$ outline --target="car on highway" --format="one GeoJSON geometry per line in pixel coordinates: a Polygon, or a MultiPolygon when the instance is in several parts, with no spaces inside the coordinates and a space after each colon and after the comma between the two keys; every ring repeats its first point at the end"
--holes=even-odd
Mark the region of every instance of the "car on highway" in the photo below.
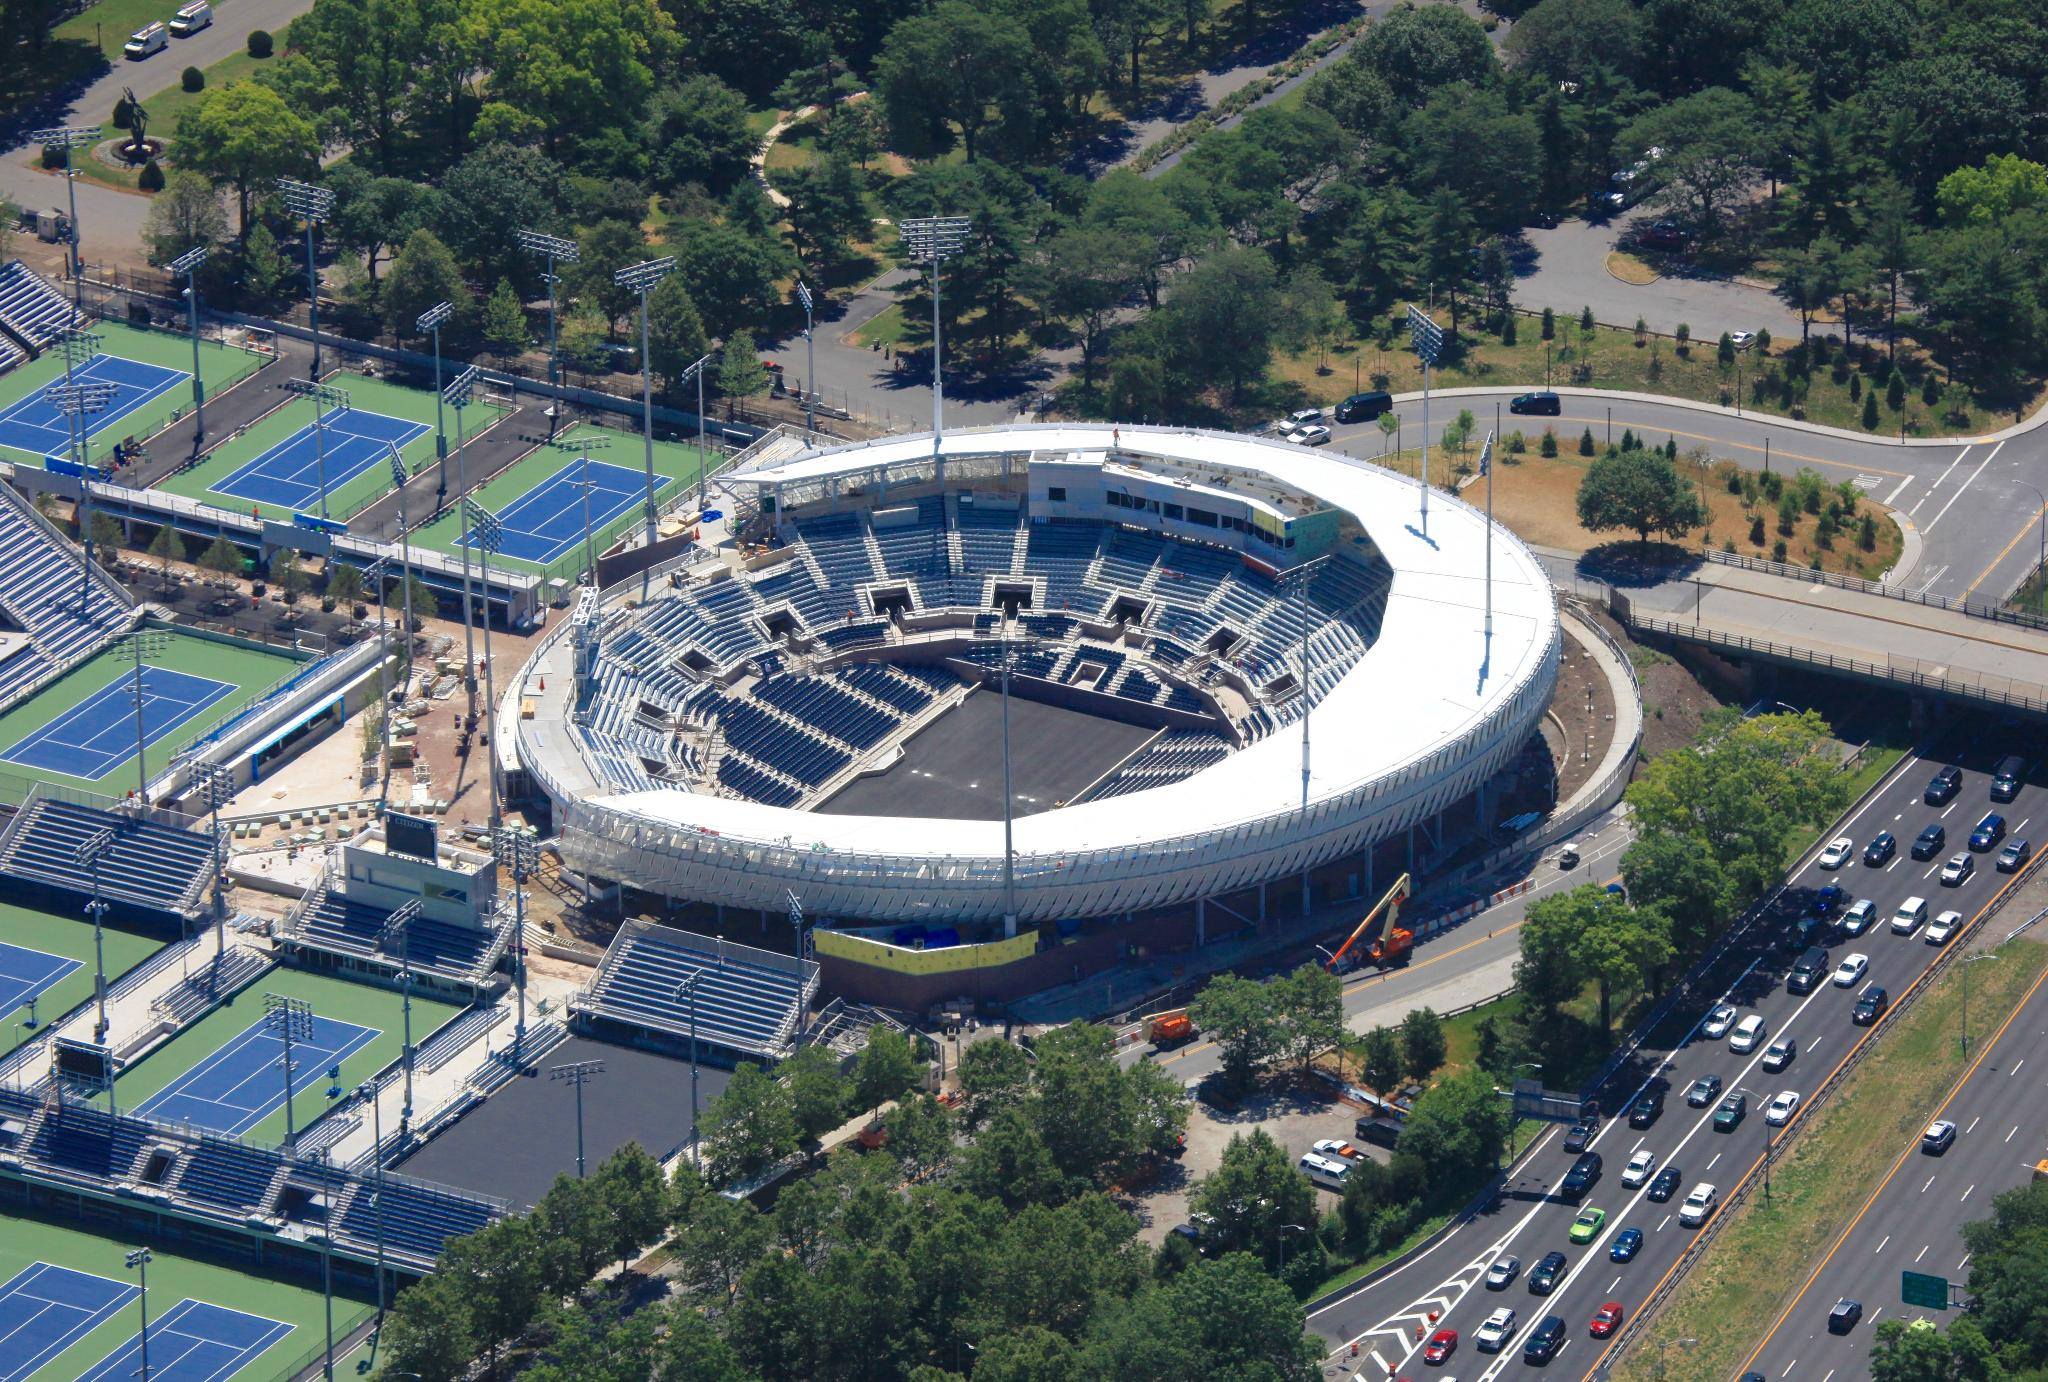
{"type": "Polygon", "coordinates": [[[1729,1094],[1716,1110],[1712,1118],[1712,1126],[1716,1132],[1732,1132],[1740,1126],[1746,1116],[1747,1102],[1745,1094],[1738,1091],[1729,1094]]]}
{"type": "Polygon", "coordinates": [[[1613,1334],[1625,1318],[1625,1307],[1618,1301],[1611,1300],[1603,1303],[1596,1311],[1589,1322],[1589,1331],[1593,1338],[1606,1338],[1613,1334]]]}
{"type": "Polygon", "coordinates": [[[1865,897],[1853,903],[1844,911],[1840,923],[1841,933],[1848,938],[1860,935],[1874,922],[1876,914],[1875,902],[1865,897]]]}
{"type": "Polygon", "coordinates": [[[1947,765],[1938,770],[1929,781],[1923,796],[1924,802],[1929,805],[1942,805],[1953,799],[1959,790],[1962,780],[1961,769],[1955,765],[1947,765]]]}
{"type": "Polygon", "coordinates": [[[1914,896],[1903,901],[1896,910],[1890,928],[1895,935],[1909,936],[1914,934],[1927,917],[1929,909],[1925,898],[1914,896]]]}
{"type": "Polygon", "coordinates": [[[1546,1315],[1531,1333],[1524,1345],[1524,1362],[1532,1364],[1545,1364],[1552,1358],[1563,1344],[1567,1328],[1564,1319],[1555,1315],[1546,1315]]]}
{"type": "Polygon", "coordinates": [[[1703,1108],[1709,1105],[1718,1097],[1722,1087],[1722,1079],[1716,1075],[1707,1075],[1697,1078],[1687,1090],[1686,1101],[1689,1106],[1695,1108],[1703,1108]]]}
{"type": "Polygon", "coordinates": [[[1960,852],[1950,857],[1942,867],[1939,877],[1940,886],[1957,887],[1966,882],[1973,873],[1975,865],[1973,856],[1966,852],[1960,852]]]}
{"type": "Polygon", "coordinates": [[[1830,1310],[1827,1321],[1828,1332],[1837,1335],[1849,1333],[1860,1319],[1864,1310],[1860,1302],[1849,1298],[1840,1298],[1830,1310]]]}
{"type": "Polygon", "coordinates": [[[1638,1188],[1647,1182],[1654,1173],[1658,1159],[1655,1152],[1647,1148],[1639,1148],[1631,1156],[1621,1176],[1622,1184],[1629,1188],[1638,1188]]]}
{"type": "Polygon", "coordinates": [[[2031,856],[2031,845],[2026,839],[2009,840],[1996,859],[1996,870],[2001,873],[2015,873],[2025,866],[2031,856]]]}
{"type": "Polygon", "coordinates": [[[1921,1150],[1927,1155],[1940,1155],[1946,1152],[1953,1143],[1957,1133],[1956,1124],[1947,1120],[1936,1120],[1931,1122],[1923,1133],[1921,1141],[1921,1150]]]}
{"type": "Polygon", "coordinates": [[[1856,986],[1863,979],[1869,967],[1869,956],[1860,952],[1854,952],[1844,957],[1835,969],[1832,980],[1835,986],[1847,988],[1856,986]]]}
{"type": "Polygon", "coordinates": [[[1674,1165],[1667,1165],[1652,1181],[1646,1193],[1646,1198],[1653,1202],[1661,1203],[1668,1202],[1676,1193],[1682,1181],[1681,1169],[1674,1165]]]}
{"type": "Polygon", "coordinates": [[[1819,867],[1824,870],[1835,870],[1841,868],[1855,852],[1854,840],[1847,836],[1840,836],[1831,841],[1822,851],[1817,862],[1819,867]]]}
{"type": "Polygon", "coordinates": [[[1562,1251],[1551,1251],[1543,1256],[1531,1269],[1528,1276],[1527,1288],[1531,1294],[1548,1295],[1554,1290],[1566,1267],[1568,1259],[1562,1251]]]}
{"type": "Polygon", "coordinates": [[[1494,1353],[1501,1351],[1514,1335],[1518,1313],[1511,1307],[1501,1307],[1494,1310],[1481,1324],[1475,1332],[1475,1345],[1481,1352],[1494,1353]]]}
{"type": "Polygon", "coordinates": [[[1913,859],[1919,861],[1931,860],[1940,853],[1945,844],[1946,834],[1945,829],[1941,823],[1935,821],[1924,828],[1916,838],[1910,852],[1913,859]]]}
{"type": "Polygon", "coordinates": [[[1872,1026],[1884,1016],[1889,1006],[1888,992],[1880,986],[1872,985],[1865,989],[1859,997],[1852,1011],[1852,1023],[1859,1026],[1872,1026]]]}
{"type": "Polygon", "coordinates": [[[1815,891],[1810,903],[1810,913],[1813,918],[1824,919],[1832,917],[1851,899],[1845,888],[1835,884],[1828,884],[1815,891]]]}
{"type": "Polygon", "coordinates": [[[1783,1071],[1796,1059],[1798,1048],[1796,1037],[1781,1036],[1767,1048],[1760,1064],[1764,1070],[1772,1072],[1783,1071]]]}
{"type": "Polygon", "coordinates": [[[1651,1126],[1662,1113],[1665,1096],[1665,1087],[1662,1081],[1657,1081],[1647,1088],[1635,1101],[1630,1108],[1628,1117],[1629,1127],[1636,1129],[1645,1129],[1651,1126]]]}
{"type": "Polygon", "coordinates": [[[1768,1125],[1775,1127],[1781,1127],[1788,1123],[1800,1104],[1802,1096],[1798,1091],[1784,1090],[1774,1097],[1766,1108],[1765,1120],[1768,1125]]]}
{"type": "Polygon", "coordinates": [[[1446,1361],[1455,1350],[1459,1339],[1458,1331],[1448,1328],[1441,1328],[1431,1335],[1424,1349],[1423,1360],[1426,1364],[1440,1365],[1446,1361]]]}
{"type": "Polygon", "coordinates": [[[1574,1244],[1581,1245],[1591,1242],[1605,1223],[1607,1211],[1593,1206],[1586,1206],[1576,1216],[1568,1232],[1568,1240],[1574,1244]]]}
{"type": "Polygon", "coordinates": [[[1746,1053],[1755,1049],[1767,1032],[1765,1021],[1760,1014],[1752,1013],[1743,1018],[1729,1035],[1728,1042],[1731,1052],[1746,1053]]]}
{"type": "Polygon", "coordinates": [[[1504,1290],[1521,1272],[1521,1263],[1519,1257],[1513,1254],[1506,1254],[1496,1259],[1489,1268],[1485,1280],[1486,1288],[1490,1290],[1504,1290]]]}
{"type": "Polygon", "coordinates": [[[1511,414],[1557,416],[1561,414],[1561,400],[1559,395],[1550,391],[1536,391],[1517,396],[1510,401],[1509,410],[1511,414]]]}
{"type": "Polygon", "coordinates": [[[1585,1151],[1598,1132],[1600,1124],[1597,1115],[1589,1115],[1579,1119],[1568,1131],[1563,1141],[1563,1150],[1570,1154],[1579,1154],[1585,1151]]]}
{"type": "Polygon", "coordinates": [[[1704,1224],[1715,1208],[1717,1201],[1717,1189],[1713,1184],[1704,1183],[1695,1186],[1681,1206],[1678,1219],[1683,1226],[1696,1228],[1704,1224]]]}
{"type": "Polygon", "coordinates": [[[1808,946],[1787,973],[1787,988],[1790,993],[1797,995],[1807,994],[1824,982],[1829,971],[1829,952],[1824,946],[1808,946]]]}
{"type": "Polygon", "coordinates": [[[1738,1011],[1733,1005],[1721,1004],[1711,1010],[1701,1028],[1702,1035],[1711,1040],[1719,1040],[1726,1035],[1737,1019],[1738,1011]]]}
{"type": "Polygon", "coordinates": [[[1991,800],[2008,804],[2017,797],[2023,784],[2027,766],[2026,759],[2017,755],[2009,755],[2000,759],[1992,771],[1992,780],[1989,793],[1991,800]]]}
{"type": "Polygon", "coordinates": [[[1929,925],[1924,938],[1927,944],[1939,946],[1945,944],[1961,926],[1963,918],[1960,912],[1952,910],[1940,912],[1929,925]]]}
{"type": "Polygon", "coordinates": [[[1392,409],[1393,401],[1391,394],[1384,391],[1367,391],[1348,396],[1335,407],[1335,420],[1340,423],[1348,423],[1373,420],[1392,409]]]}
{"type": "Polygon", "coordinates": [[[1633,1259],[1640,1250],[1643,1242],[1643,1235],[1640,1229],[1627,1227],[1620,1230],[1611,1243],[1609,1250],[1610,1259],[1617,1263],[1625,1263],[1633,1259]]]}
{"type": "Polygon", "coordinates": [[[1873,867],[1885,865],[1893,858],[1896,852],[1896,838],[1890,831],[1880,831],[1865,848],[1863,855],[1864,865],[1873,867]]]}
{"type": "Polygon", "coordinates": [[[2006,825],[2003,815],[1993,812],[1985,815],[1973,829],[1968,842],[1969,849],[1976,852],[1986,852],[1996,846],[2005,835],[2006,825]]]}
{"type": "Polygon", "coordinates": [[[1313,447],[1328,444],[1332,438],[1331,429],[1325,425],[1317,423],[1297,427],[1286,434],[1283,439],[1288,444],[1313,447]]]}
{"type": "Polygon", "coordinates": [[[1560,1192],[1567,1200],[1575,1201],[1596,1183],[1602,1174],[1603,1162],[1599,1153],[1586,1152],[1580,1155],[1566,1174],[1560,1185],[1560,1192]]]}

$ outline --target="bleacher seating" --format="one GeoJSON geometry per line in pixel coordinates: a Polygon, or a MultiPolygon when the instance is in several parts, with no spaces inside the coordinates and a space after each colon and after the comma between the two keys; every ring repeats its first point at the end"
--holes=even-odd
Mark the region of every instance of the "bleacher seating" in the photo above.
{"type": "Polygon", "coordinates": [[[462,982],[476,982],[494,965],[510,940],[503,926],[480,930],[419,917],[408,924],[403,937],[385,934],[392,915],[388,910],[352,900],[337,891],[320,893],[312,905],[292,915],[284,933],[292,945],[371,962],[395,972],[408,962],[414,971],[462,982]]]}
{"type": "Polygon", "coordinates": [[[277,1153],[218,1138],[199,1138],[182,1154],[183,1170],[176,1178],[175,1189],[181,1198],[242,1214],[258,1213],[263,1207],[264,1196],[282,1163],[277,1153]]]}
{"type": "Polygon", "coordinates": [[[719,782],[736,794],[776,807],[794,806],[805,794],[799,789],[774,777],[738,755],[728,754],[719,761],[716,775],[719,782]]]}
{"type": "Polygon", "coordinates": [[[698,1041],[749,1056],[777,1056],[788,1053],[801,1013],[816,990],[816,965],[801,966],[789,957],[646,923],[629,923],[619,931],[589,990],[579,1001],[579,1009],[634,1026],[686,1037],[690,1026],[690,1004],[676,995],[679,984],[694,975],[700,977],[694,991],[698,1041]]]}
{"type": "Polygon", "coordinates": [[[1208,730],[1174,730],[1161,735],[1121,766],[1111,778],[1096,787],[1090,794],[1090,799],[1100,799],[1166,785],[1183,779],[1223,759],[1230,751],[1229,742],[1208,730]]]}
{"type": "Polygon", "coordinates": [[[104,1181],[125,1177],[137,1161],[146,1138],[146,1127],[133,1120],[114,1118],[92,1107],[67,1103],[41,1122],[27,1155],[50,1167],[104,1181]]]}
{"type": "Polygon", "coordinates": [[[808,520],[797,525],[800,543],[807,548],[828,583],[836,587],[850,587],[874,580],[876,576],[866,545],[864,528],[859,517],[851,514],[837,514],[808,520]]]}
{"type": "MultiPolygon", "coordinates": [[[[50,666],[82,657],[125,627],[131,605],[126,595],[97,571],[82,588],[80,551],[39,522],[11,487],[0,486],[0,602],[29,635],[37,651],[50,666]]],[[[10,668],[0,668],[0,699],[4,699],[10,668]]]]}
{"type": "Polygon", "coordinates": [[[342,1211],[339,1225],[341,1232],[359,1241],[376,1241],[381,1211],[382,1238],[386,1245],[429,1259],[437,1257],[447,1240],[472,1233],[488,1225],[495,1216],[490,1205],[458,1193],[386,1175],[380,1184],[374,1180],[359,1186],[342,1211]]]}
{"type": "Polygon", "coordinates": [[[810,787],[818,787],[848,764],[852,755],[747,702],[728,698],[720,715],[728,745],[751,758],[810,787]]]}
{"type": "Polygon", "coordinates": [[[779,677],[763,680],[754,688],[754,698],[767,703],[804,722],[828,736],[863,750],[874,747],[901,723],[901,719],[823,681],[809,678],[779,677]]]}
{"type": "Polygon", "coordinates": [[[208,834],[141,819],[124,812],[98,809],[59,800],[38,791],[24,804],[0,855],[0,874],[85,896],[92,893],[94,870],[77,860],[78,848],[102,829],[112,828],[115,837],[98,861],[99,888],[103,897],[181,916],[191,914],[211,867],[212,845],[208,834]]]}
{"type": "Polygon", "coordinates": [[[838,672],[838,679],[853,688],[890,705],[907,717],[924,709],[934,698],[933,691],[920,683],[892,675],[888,668],[880,664],[864,663],[838,672]]]}
{"type": "Polygon", "coordinates": [[[165,1021],[181,1027],[210,1010],[226,997],[235,993],[271,968],[274,962],[267,954],[239,946],[226,949],[217,959],[209,957],[168,992],[151,1004],[152,1014],[165,1021]]]}
{"type": "Polygon", "coordinates": [[[38,348],[51,344],[64,328],[82,322],[83,317],[66,297],[18,259],[0,266],[0,322],[38,348]]]}

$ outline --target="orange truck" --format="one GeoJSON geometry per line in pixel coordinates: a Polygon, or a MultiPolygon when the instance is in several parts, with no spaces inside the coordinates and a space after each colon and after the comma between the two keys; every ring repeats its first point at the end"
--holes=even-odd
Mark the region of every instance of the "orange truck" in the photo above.
{"type": "Polygon", "coordinates": [[[1347,958],[1355,962],[1368,962],[1382,969],[1405,963],[1412,952],[1414,940],[1413,931],[1398,924],[1400,908],[1410,897],[1411,877],[1404,873],[1327,960],[1326,968],[1334,972],[1344,969],[1347,958]]]}
{"type": "Polygon", "coordinates": [[[1148,1039],[1157,1049],[1172,1046],[1192,1039],[1198,1033],[1184,1010],[1156,1015],[1149,1021],[1147,1028],[1148,1039]]]}

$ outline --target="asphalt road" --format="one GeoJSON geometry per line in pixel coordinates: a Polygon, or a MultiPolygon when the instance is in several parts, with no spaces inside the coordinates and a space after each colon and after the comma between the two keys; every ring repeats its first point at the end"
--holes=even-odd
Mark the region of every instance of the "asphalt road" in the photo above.
{"type": "Polygon", "coordinates": [[[2026,1002],[2001,1026],[1982,1032],[1977,1063],[1962,1085],[1934,1114],[1957,1125],[1957,1140],[1940,1156],[1923,1153],[1916,1139],[1901,1147],[1888,1173],[1748,1361],[1748,1367],[1768,1379],[1830,1379],[1868,1376],[1876,1324],[1887,1318],[1928,1318],[1929,1312],[1900,1302],[1901,1272],[1911,1270],[1946,1277],[1959,1288],[1968,1280],[1968,1255],[1957,1232],[1961,1223],[1988,1216],[1994,1196],[2028,1181],[2031,1165],[2048,1144],[2048,985],[2038,981],[2026,1002]],[[1864,1305],[1863,1319],[1843,1335],[1828,1333],[1827,1315],[1835,1303],[1847,1297],[1864,1305]]]}
{"type": "MultiPolygon", "coordinates": [[[[1469,1221],[1398,1272],[1310,1316],[1309,1324],[1331,1344],[1334,1375],[1386,1376],[1388,1369],[1421,1371],[1417,1328],[1434,1310],[1462,1339],[1447,1370],[1488,1381],[1525,1370],[1519,1343],[1541,1318],[1554,1313],[1568,1323],[1567,1342],[1548,1370],[1553,1375],[1582,1376],[1600,1360],[1602,1345],[1587,1334],[1588,1318],[1607,1299],[1634,1310],[1671,1268],[1692,1231],[1677,1224],[1678,1204],[1700,1182],[1731,1189],[1764,1153],[1764,1105],[1782,1089],[1812,1091],[1865,1033],[1848,1020],[1856,990],[1825,984],[1804,997],[1787,993],[1782,978],[1794,955],[1785,943],[1791,922],[1808,906],[1813,890],[1831,879],[1809,854],[1792,872],[1777,907],[1735,942],[1727,967],[1740,971],[1726,986],[1712,984],[1679,1012],[1690,1027],[1668,1052],[1648,1048],[1602,1100],[1608,1109],[1624,1109],[1651,1078],[1669,1084],[1666,1110],[1647,1131],[1632,1130],[1622,1118],[1607,1121],[1591,1147],[1605,1158],[1604,1174],[1582,1202],[1608,1211],[1604,1225],[1586,1248],[1569,1245],[1566,1233],[1580,1206],[1564,1202],[1559,1186],[1573,1159],[1561,1151],[1562,1129],[1548,1129],[1515,1175],[1497,1206],[1469,1221]],[[1699,1032],[1709,1009],[1722,1001],[1765,1018],[1769,1034],[1754,1052],[1738,1053],[1699,1032]],[[1682,1169],[1682,1185],[1669,1203],[1658,1204],[1619,1183],[1622,1166],[1639,1147],[1682,1169]],[[1713,1105],[1691,1109],[1683,1096],[1691,1082],[1707,1074],[1748,1095],[1749,1114],[1732,1134],[1712,1131],[1713,1105]],[[1514,1343],[1494,1359],[1476,1352],[1473,1333],[1492,1310],[1505,1304],[1519,1314],[1514,1343]],[[1526,1269],[1551,1249],[1566,1252],[1569,1265],[1556,1290],[1545,1298],[1527,1290],[1526,1269]],[[1504,1252],[1520,1256],[1525,1273],[1501,1293],[1478,1288],[1487,1265],[1504,1252]],[[1801,1049],[1789,1069],[1775,1075],[1760,1069],[1764,1045],[1783,1034],[1797,1038],[1801,1049]],[[1609,1260],[1608,1246],[1622,1227],[1638,1227],[1646,1238],[1641,1252],[1626,1266],[1609,1260]]],[[[1899,993],[1939,952],[1920,938],[1891,935],[1887,919],[1907,896],[1925,896],[1932,911],[1980,909],[2005,880],[1985,862],[1959,889],[1940,888],[1932,874],[1939,864],[1910,861],[1905,847],[1928,818],[1944,817],[1952,836],[1988,809],[1988,763],[2006,745],[1989,743],[1963,757],[1965,784],[1947,808],[1926,807],[1921,794],[1939,758],[1908,758],[1840,828],[1861,844],[1883,828],[1901,836],[1900,853],[1880,869],[1853,863],[1834,876],[1853,896],[1873,899],[1879,920],[1869,932],[1831,945],[1835,960],[1853,951],[1870,955],[1869,982],[1899,993]]],[[[2031,784],[2004,811],[2016,837],[2048,827],[2048,790],[2031,784]]]]}
{"type": "Polygon", "coordinates": [[[1603,221],[1572,219],[1550,228],[1532,227],[1521,232],[1531,252],[1519,270],[1512,296],[1519,305],[1535,310],[1548,306],[1564,315],[1590,306],[1600,321],[1626,325],[1642,318],[1652,331],[1670,335],[1681,322],[1689,326],[1693,338],[1711,343],[1724,331],[1768,329],[1779,340],[1799,335],[1799,318],[1766,289],[1718,276],[1684,277],[1670,274],[1647,284],[1630,284],[1615,277],[1606,267],[1606,258],[1632,223],[1659,219],[1665,212],[1644,208],[1603,221]]]}

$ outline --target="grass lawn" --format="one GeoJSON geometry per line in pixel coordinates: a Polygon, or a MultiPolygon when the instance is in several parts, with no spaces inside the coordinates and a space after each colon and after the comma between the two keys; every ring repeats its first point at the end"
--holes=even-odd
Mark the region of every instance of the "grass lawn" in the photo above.
{"type": "Polygon", "coordinates": [[[845,338],[849,344],[860,346],[886,345],[891,347],[903,344],[906,334],[906,321],[900,304],[891,304],[865,322],[845,338]]]}
{"type": "MultiPolygon", "coordinates": [[[[37,1029],[23,1026],[26,1009],[0,1014],[0,1054],[4,1054],[89,999],[94,991],[94,934],[89,921],[0,902],[0,943],[78,961],[79,967],[37,995],[37,1029]]],[[[109,983],[157,952],[163,945],[162,940],[110,927],[103,928],[102,944],[109,983]]]]}
{"type": "MultiPolygon", "coordinates": [[[[157,1322],[188,1300],[253,1315],[287,1328],[276,1340],[233,1373],[237,1382],[279,1382],[294,1375],[326,1338],[322,1293],[178,1255],[166,1246],[153,1247],[149,1270],[150,1339],[157,1343],[157,1322]]],[[[133,1286],[137,1275],[125,1266],[125,1255],[136,1244],[126,1239],[104,1238],[67,1225],[0,1214],[0,1283],[42,1263],[133,1286]]],[[[67,1382],[85,1375],[136,1338],[139,1316],[131,1295],[128,1304],[107,1316],[98,1326],[32,1372],[8,1374],[19,1382],[67,1382]]],[[[371,1304],[336,1296],[333,1323],[337,1341],[375,1309],[371,1304]]],[[[153,1361],[152,1370],[181,1375],[177,1365],[153,1361]]]]}
{"type": "MultiPolygon", "coordinates": [[[[403,1041],[402,998],[397,992],[306,971],[279,968],[120,1074],[114,1089],[122,1109],[132,1111],[264,1019],[266,994],[307,1000],[316,1016],[373,1028],[379,1035],[342,1062],[340,1088],[347,1091],[400,1059],[403,1041]]],[[[412,1041],[416,1048],[462,1009],[417,995],[412,999],[412,1041]]],[[[328,1082],[324,1077],[296,1094],[291,1104],[301,1133],[326,1111],[328,1082]]],[[[285,1112],[280,1102],[264,1119],[240,1135],[249,1143],[280,1145],[285,1133],[285,1112]]]]}
{"type": "MultiPolygon", "coordinates": [[[[143,665],[234,684],[233,690],[193,716],[150,740],[146,763],[159,772],[169,758],[223,722],[304,663],[280,653],[174,629],[161,653],[144,656],[143,665]]],[[[0,774],[19,782],[37,780],[119,794],[135,787],[132,712],[122,718],[124,757],[104,774],[88,779],[14,761],[9,756],[26,749],[26,742],[72,707],[133,677],[133,658],[127,647],[117,644],[99,652],[0,718],[0,774]]],[[[126,687],[114,693],[117,703],[126,693],[126,687]]]]}
{"type": "MultiPolygon", "coordinates": [[[[1751,1194],[1679,1287],[1652,1327],[1616,1368],[1616,1378],[1648,1380],[1657,1375],[1658,1343],[1691,1337],[1699,1341],[1692,1349],[1666,1349],[1672,1379],[1731,1378],[1889,1168],[1968,1069],[1959,1042],[1962,989],[1959,969],[1954,967],[1902,1018],[1814,1118],[1802,1120],[1789,1151],[1781,1154],[1772,1173],[1772,1203],[1767,1209],[1760,1194],[1751,1194]]],[[[1993,963],[1975,966],[1970,982],[1979,1035],[1990,1033],[2019,1003],[2048,964],[2048,945],[2022,940],[2003,948],[1993,963]]]]}

